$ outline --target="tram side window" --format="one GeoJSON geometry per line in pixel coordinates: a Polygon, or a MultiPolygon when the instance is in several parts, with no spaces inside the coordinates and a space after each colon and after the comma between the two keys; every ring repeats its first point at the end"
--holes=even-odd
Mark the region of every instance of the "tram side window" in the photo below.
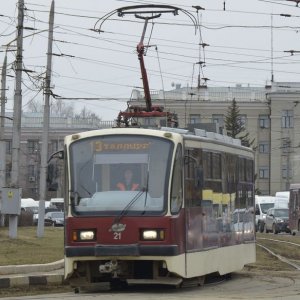
{"type": "Polygon", "coordinates": [[[203,173],[201,161],[202,153],[201,149],[188,149],[185,153],[185,198],[187,206],[191,207],[196,206],[200,206],[201,204],[202,197],[203,177],[203,173]]]}
{"type": "Polygon", "coordinates": [[[253,161],[248,159],[246,161],[246,181],[248,182],[252,182],[253,180],[254,173],[253,166],[253,161]]]}
{"type": "Polygon", "coordinates": [[[239,177],[240,181],[246,181],[246,159],[244,158],[239,158],[239,177]]]}
{"type": "Polygon", "coordinates": [[[254,210],[254,205],[253,200],[254,202],[253,189],[253,161],[250,160],[245,158],[240,157],[239,160],[239,180],[238,195],[237,204],[236,206],[240,208],[245,208],[249,209],[250,208],[254,210]]]}
{"type": "Polygon", "coordinates": [[[225,161],[224,165],[226,166],[224,176],[225,180],[225,184],[226,190],[228,193],[235,193],[236,191],[236,185],[238,176],[237,175],[237,163],[238,161],[236,155],[225,153],[225,161]]]}
{"type": "Polygon", "coordinates": [[[211,153],[206,151],[204,151],[203,154],[203,161],[204,175],[205,179],[210,178],[212,178],[211,161],[211,153]]]}
{"type": "Polygon", "coordinates": [[[221,179],[221,155],[218,153],[212,153],[212,178],[215,179],[221,179]]]}
{"type": "Polygon", "coordinates": [[[183,188],[182,183],[183,185],[182,178],[183,180],[182,172],[183,174],[182,157],[182,148],[180,145],[177,150],[175,160],[172,178],[171,199],[171,213],[174,214],[178,213],[182,205],[183,199],[183,188]]]}
{"type": "Polygon", "coordinates": [[[207,188],[212,189],[216,194],[216,192],[221,193],[222,191],[222,161],[221,157],[222,157],[220,153],[209,152],[207,151],[203,151],[203,163],[204,183],[204,187],[207,188]]]}

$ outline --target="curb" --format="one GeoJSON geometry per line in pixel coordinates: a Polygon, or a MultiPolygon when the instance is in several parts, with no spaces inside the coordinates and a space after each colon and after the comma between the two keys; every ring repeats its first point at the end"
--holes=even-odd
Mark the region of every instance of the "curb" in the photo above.
{"type": "Polygon", "coordinates": [[[62,259],[62,260],[50,263],[44,264],[38,264],[18,265],[14,265],[0,266],[0,275],[17,274],[29,273],[36,272],[47,272],[65,268],[64,267],[64,259],[62,259]]]}
{"type": "Polygon", "coordinates": [[[53,285],[57,284],[61,285],[64,284],[64,277],[63,275],[55,274],[51,274],[49,275],[17,275],[13,277],[4,278],[0,278],[0,289],[1,289],[24,286],[38,286],[53,285]]]}
{"type": "Polygon", "coordinates": [[[63,272],[64,266],[64,258],[62,260],[50,263],[44,264],[13,265],[4,266],[0,266],[0,289],[25,286],[36,286],[57,285],[61,285],[65,284],[63,272]]]}

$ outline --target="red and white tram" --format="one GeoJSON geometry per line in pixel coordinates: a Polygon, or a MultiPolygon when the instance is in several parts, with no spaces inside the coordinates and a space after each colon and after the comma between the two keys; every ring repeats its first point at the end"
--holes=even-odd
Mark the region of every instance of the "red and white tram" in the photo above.
{"type": "Polygon", "coordinates": [[[127,283],[155,283],[180,285],[185,279],[203,279],[205,275],[216,272],[221,275],[242,269],[245,264],[256,262],[255,244],[254,201],[254,154],[251,149],[241,146],[239,141],[223,136],[200,131],[192,134],[184,130],[169,128],[153,129],[131,128],[113,128],[77,133],[66,137],[64,154],[66,187],[65,200],[65,278],[76,288],[107,282],[113,285],[127,283]],[[117,185],[126,169],[132,169],[133,179],[140,188],[132,190],[118,190],[117,185]]]}

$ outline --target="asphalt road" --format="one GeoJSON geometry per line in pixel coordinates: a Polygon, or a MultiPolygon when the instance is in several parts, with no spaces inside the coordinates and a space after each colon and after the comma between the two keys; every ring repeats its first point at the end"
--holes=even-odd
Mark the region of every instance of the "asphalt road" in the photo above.
{"type": "Polygon", "coordinates": [[[109,300],[153,300],[162,299],[166,300],[215,299],[282,299],[295,300],[300,298],[300,271],[290,271],[288,272],[277,272],[274,276],[269,272],[259,273],[243,272],[233,274],[231,279],[218,283],[208,284],[201,287],[188,287],[177,289],[163,287],[151,286],[143,287],[139,286],[131,287],[127,290],[119,291],[118,292],[105,290],[92,292],[82,292],[78,294],[71,293],[67,293],[30,296],[2,298],[1,299],[13,300],[26,299],[37,300],[70,299],[90,300],[94,299],[109,300]]]}

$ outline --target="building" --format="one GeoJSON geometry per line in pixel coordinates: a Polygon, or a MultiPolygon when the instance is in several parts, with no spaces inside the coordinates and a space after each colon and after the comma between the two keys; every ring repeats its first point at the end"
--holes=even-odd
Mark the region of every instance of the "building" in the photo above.
{"type": "MultiPolygon", "coordinates": [[[[22,188],[22,198],[32,198],[38,200],[39,198],[39,175],[40,171],[42,139],[43,123],[43,113],[23,113],[21,123],[20,154],[20,170],[19,179],[20,188],[22,188]]],[[[49,140],[48,151],[49,155],[63,148],[64,137],[70,134],[90,130],[109,127],[113,127],[113,121],[100,121],[94,118],[85,118],[87,119],[77,118],[55,117],[50,117],[49,140]]],[[[4,139],[6,143],[6,186],[10,186],[11,180],[12,156],[12,139],[13,121],[6,119],[5,122],[5,130],[4,139]]],[[[63,187],[63,168],[59,165],[56,171],[60,181],[58,185],[58,192],[47,191],[46,201],[53,197],[63,197],[64,190],[63,187]]]]}
{"type": "MultiPolygon", "coordinates": [[[[290,184],[300,182],[300,83],[284,82],[278,82],[266,87],[254,87],[238,85],[234,87],[212,87],[202,86],[198,88],[182,87],[177,84],[174,90],[151,93],[152,105],[163,105],[166,111],[174,112],[178,114],[179,127],[189,128],[202,126],[213,123],[217,132],[225,132],[224,123],[225,117],[234,97],[239,107],[241,119],[254,142],[256,149],[256,188],[261,194],[274,195],[276,191],[287,190],[290,184]]],[[[143,94],[136,89],[132,94],[131,105],[144,105],[143,94]]],[[[145,125],[154,123],[155,120],[148,119],[145,125]]]]}

